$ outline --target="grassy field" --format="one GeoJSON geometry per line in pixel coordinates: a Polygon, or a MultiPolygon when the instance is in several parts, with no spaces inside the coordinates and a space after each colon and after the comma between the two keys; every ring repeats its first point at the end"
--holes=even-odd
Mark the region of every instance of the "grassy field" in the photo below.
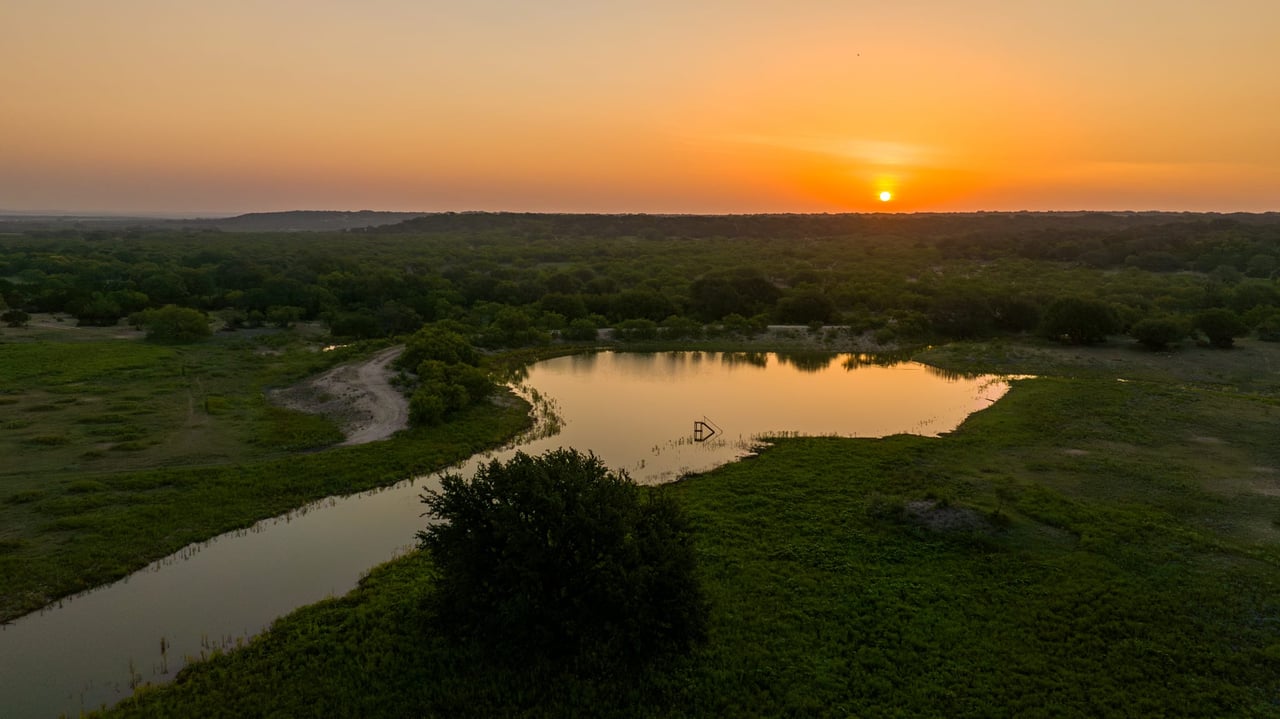
{"type": "Polygon", "coordinates": [[[23,459],[0,468],[0,478],[8,482],[28,478],[249,460],[332,444],[342,438],[335,426],[311,416],[270,407],[263,398],[262,389],[326,368],[344,356],[317,352],[292,333],[265,334],[249,340],[232,333],[198,345],[169,346],[141,341],[140,334],[123,328],[74,328],[55,330],[38,328],[22,331],[7,329],[0,337],[0,404],[5,414],[0,426],[0,453],[23,459]]]}
{"type": "Polygon", "coordinates": [[[522,407],[482,407],[433,432],[413,431],[378,445],[311,451],[340,441],[342,432],[325,419],[268,405],[262,391],[313,374],[362,351],[361,347],[326,353],[295,332],[229,333],[195,345],[169,346],[144,342],[128,328],[63,328],[46,322],[26,330],[6,329],[0,336],[0,455],[9,459],[0,465],[0,620],[13,618],[62,596],[113,580],[187,545],[330,495],[359,491],[447,465],[510,436],[527,424],[522,407]]]}
{"type": "Polygon", "coordinates": [[[940,717],[1273,716],[1280,714],[1280,442],[1279,347],[1252,343],[1230,352],[1188,348],[1172,355],[1145,354],[1119,346],[1074,351],[1044,344],[949,345],[922,355],[945,369],[1028,373],[1005,398],[943,438],[786,439],[753,458],[668,487],[694,518],[703,579],[712,601],[710,641],[695,654],[623,676],[599,677],[584,668],[536,665],[515,669],[491,666],[469,648],[452,646],[424,630],[420,605],[431,588],[429,561],[419,553],[376,569],[351,595],[298,610],[243,650],[190,666],[173,685],[148,690],[106,716],[323,716],[327,717],[478,716],[671,716],[936,716],[940,717]]]}

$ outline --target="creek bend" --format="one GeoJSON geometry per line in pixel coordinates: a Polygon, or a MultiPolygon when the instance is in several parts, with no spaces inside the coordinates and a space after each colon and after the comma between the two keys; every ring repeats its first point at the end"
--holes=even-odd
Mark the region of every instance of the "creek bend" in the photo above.
{"type": "MultiPolygon", "coordinates": [[[[383,489],[325,500],[184,549],[113,584],[63,600],[0,628],[0,703],[6,717],[52,717],[110,705],[129,695],[135,686],[169,681],[188,660],[239,645],[294,608],[348,592],[366,570],[411,549],[424,520],[419,495],[440,485],[438,475],[411,479],[383,489]]],[[[855,355],[694,352],[634,353],[603,352],[554,358],[531,365],[516,388],[534,402],[540,421],[510,447],[474,456],[454,471],[470,477],[479,462],[509,458],[516,450],[536,454],[562,445],[596,453],[609,467],[626,470],[641,485],[667,482],[747,456],[765,435],[885,436],[900,433],[934,436],[953,430],[971,413],[989,406],[1008,390],[1007,379],[995,376],[959,377],[913,362],[879,366],[855,355]]]]}

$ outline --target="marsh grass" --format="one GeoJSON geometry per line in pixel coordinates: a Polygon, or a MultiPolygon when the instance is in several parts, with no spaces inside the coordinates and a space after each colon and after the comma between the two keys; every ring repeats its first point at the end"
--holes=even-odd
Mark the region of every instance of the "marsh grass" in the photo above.
{"type": "MultiPolygon", "coordinates": [[[[1266,378],[1253,378],[1250,395],[1201,378],[1214,367],[1146,368],[1141,382],[1116,382],[1137,370],[1106,363],[1083,372],[1078,359],[1033,346],[1000,349],[1001,354],[1030,353],[1034,363],[1000,362],[1005,371],[1043,375],[1018,381],[1005,398],[941,438],[897,436],[880,439],[782,438],[757,456],[668,487],[695,523],[701,577],[713,603],[709,642],[697,654],[615,677],[534,663],[517,670],[486,665],[467,645],[450,644],[426,631],[421,607],[432,589],[430,560],[417,553],[378,568],[348,596],[300,609],[245,648],[187,668],[173,685],[148,690],[106,716],[363,716],[663,717],[890,716],[939,717],[1275,716],[1280,707],[1280,539],[1274,531],[1280,498],[1257,478],[1280,466],[1277,400],[1266,378]],[[965,522],[931,522],[937,511],[954,512],[965,522]]],[[[981,370],[991,349],[962,345],[944,351],[981,370]]]]}
{"type": "Polygon", "coordinates": [[[0,395],[17,400],[4,408],[6,419],[0,431],[0,527],[24,543],[0,557],[0,620],[10,619],[65,595],[111,581],[185,546],[324,497],[369,489],[452,464],[479,450],[499,444],[528,424],[523,405],[481,406],[434,432],[412,432],[373,447],[354,447],[315,452],[340,442],[342,434],[329,420],[268,405],[263,389],[284,384],[361,355],[365,346],[321,354],[289,332],[259,335],[269,339],[274,353],[264,356],[258,343],[225,336],[194,346],[160,346],[98,332],[90,342],[78,330],[38,333],[4,344],[0,356],[0,395]],[[48,407],[10,419],[14,410],[48,407]]]}

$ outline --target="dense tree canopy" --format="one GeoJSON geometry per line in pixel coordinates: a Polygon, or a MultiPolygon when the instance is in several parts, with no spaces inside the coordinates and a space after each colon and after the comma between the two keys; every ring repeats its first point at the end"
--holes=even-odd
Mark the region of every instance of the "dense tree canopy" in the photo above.
{"type": "Polygon", "coordinates": [[[146,338],[169,342],[191,342],[210,336],[212,332],[206,315],[198,310],[170,305],[158,309],[145,311],[138,321],[146,332],[146,338]]]}
{"type": "Polygon", "coordinates": [[[1145,213],[993,213],[973,215],[903,215],[618,216],[445,213],[362,233],[246,234],[170,229],[65,229],[0,235],[0,296],[13,310],[69,313],[85,323],[109,324],[117,317],[171,304],[223,317],[229,329],[320,320],[338,337],[373,338],[410,334],[425,323],[451,322],[478,345],[492,348],[548,343],[555,335],[594,340],[593,329],[641,319],[688,337],[690,331],[669,321],[674,317],[748,333],[768,323],[842,323],[900,343],[1033,331],[1060,296],[1088,297],[1115,307],[1120,331],[1144,316],[1191,317],[1212,307],[1231,309],[1254,331],[1280,306],[1276,264],[1280,254],[1280,217],[1269,215],[1196,215],[1145,213]]]}
{"type": "Polygon", "coordinates": [[[423,496],[431,517],[439,521],[418,534],[439,573],[432,605],[438,628],[454,636],[474,638],[496,654],[512,658],[533,655],[582,658],[599,665],[630,664],[667,652],[685,650],[704,636],[708,609],[696,577],[690,530],[677,505],[655,490],[641,491],[625,473],[610,471],[597,457],[561,448],[536,457],[520,453],[504,464],[496,460],[479,468],[470,481],[456,474],[444,478],[441,491],[423,496]]]}
{"type": "Polygon", "coordinates": [[[1121,326],[1113,307],[1099,300],[1080,297],[1064,297],[1056,300],[1047,307],[1043,321],[1042,332],[1050,338],[1063,340],[1073,344],[1092,344],[1104,341],[1108,335],[1120,330],[1121,326]]]}
{"type": "Polygon", "coordinates": [[[1222,348],[1231,348],[1234,344],[1234,338],[1244,335],[1248,329],[1242,320],[1232,311],[1222,308],[1213,308],[1197,314],[1194,321],[1197,329],[1204,334],[1212,346],[1222,348]]]}

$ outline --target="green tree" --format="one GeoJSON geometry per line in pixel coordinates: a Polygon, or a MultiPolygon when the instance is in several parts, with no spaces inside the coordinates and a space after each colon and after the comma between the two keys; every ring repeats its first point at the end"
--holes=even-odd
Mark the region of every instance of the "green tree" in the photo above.
{"type": "Polygon", "coordinates": [[[1074,344],[1092,344],[1104,341],[1107,335],[1120,331],[1120,323],[1114,310],[1108,303],[1096,299],[1077,297],[1063,297],[1052,302],[1044,313],[1041,329],[1042,334],[1052,339],[1062,340],[1074,344]]]}
{"type": "Polygon", "coordinates": [[[383,336],[391,336],[411,332],[423,326],[423,319],[414,309],[400,302],[389,301],[382,304],[376,314],[378,324],[383,336]]]}
{"type": "Polygon", "coordinates": [[[535,458],[520,452],[506,464],[494,461],[479,468],[469,481],[455,474],[444,477],[440,492],[429,492],[422,498],[435,522],[418,535],[439,573],[430,603],[437,629],[459,638],[475,638],[496,656],[525,658],[532,654],[560,659],[574,657],[599,666],[642,661],[667,652],[686,650],[705,636],[708,607],[698,583],[690,529],[677,504],[656,490],[641,491],[624,472],[611,472],[596,456],[561,448],[535,458]]]}
{"type": "Polygon", "coordinates": [[[1203,333],[1212,346],[1225,349],[1234,346],[1234,338],[1242,336],[1248,332],[1248,328],[1242,320],[1233,312],[1224,308],[1212,308],[1196,315],[1194,323],[1196,329],[1203,333]]]}
{"type": "Polygon", "coordinates": [[[588,313],[585,303],[579,295],[572,295],[555,292],[543,296],[538,303],[542,312],[559,314],[569,321],[585,317],[588,313]]]}
{"type": "Polygon", "coordinates": [[[305,313],[304,308],[295,306],[286,306],[276,305],[268,308],[265,314],[266,320],[278,328],[286,328],[290,327],[295,323],[301,320],[305,313]]]}
{"type": "Polygon", "coordinates": [[[834,321],[837,315],[834,303],[819,288],[812,286],[804,286],[794,290],[777,301],[775,312],[778,321],[785,324],[807,324],[814,321],[825,323],[834,321]]]}
{"type": "Polygon", "coordinates": [[[1040,309],[1036,304],[1026,298],[1012,295],[1002,295],[992,299],[993,320],[999,329],[1011,332],[1026,332],[1033,331],[1040,322],[1040,309]]]}
{"type": "Polygon", "coordinates": [[[1280,342],[1280,312],[1276,312],[1261,319],[1256,326],[1257,337],[1261,340],[1269,342],[1280,342]]]}
{"type": "Polygon", "coordinates": [[[648,341],[656,339],[658,335],[658,326],[656,322],[646,319],[630,319],[617,323],[614,328],[616,339],[623,341],[648,341]]]}
{"type": "Polygon", "coordinates": [[[660,333],[664,338],[675,339],[682,339],[686,338],[697,339],[703,335],[703,328],[701,323],[694,319],[673,314],[661,323],[660,333]]]}
{"type": "Polygon", "coordinates": [[[349,337],[359,339],[366,339],[384,336],[378,322],[378,318],[368,311],[339,311],[327,318],[330,334],[336,337],[349,337]]]}
{"type": "Polygon", "coordinates": [[[763,273],[754,268],[743,267],[732,270],[713,272],[698,278],[689,287],[690,311],[696,317],[708,322],[715,321],[734,313],[748,317],[766,312],[773,308],[782,293],[763,273]]]}
{"type": "Polygon", "coordinates": [[[410,398],[410,418],[414,423],[437,424],[445,420],[448,415],[483,399],[493,392],[495,385],[486,372],[480,368],[460,363],[450,364],[436,360],[425,360],[417,369],[419,383],[410,398]]]}
{"type": "Polygon", "coordinates": [[[596,322],[591,319],[585,317],[572,320],[567,327],[561,333],[564,339],[572,341],[595,341],[598,337],[598,326],[596,322]]]}
{"type": "Polygon", "coordinates": [[[479,364],[479,355],[468,339],[460,333],[435,325],[427,325],[418,330],[406,340],[404,350],[396,362],[401,367],[416,372],[423,362],[430,360],[451,364],[461,363],[475,366],[479,364]]]}
{"type": "Polygon", "coordinates": [[[172,305],[167,305],[161,308],[142,312],[141,323],[146,332],[147,339],[151,339],[170,342],[190,342],[211,336],[211,330],[207,316],[198,310],[172,305]]]}
{"type": "Polygon", "coordinates": [[[677,309],[671,301],[659,291],[647,288],[638,288],[625,291],[619,294],[611,300],[611,316],[619,320],[638,319],[644,319],[658,322],[675,313],[677,309]]]}
{"type": "Polygon", "coordinates": [[[1278,264],[1275,256],[1267,254],[1257,254],[1250,257],[1246,265],[1246,274],[1252,277],[1271,277],[1275,272],[1278,264]]]}
{"type": "Polygon", "coordinates": [[[14,328],[26,327],[30,317],[28,313],[20,309],[9,309],[0,315],[0,320],[5,322],[7,326],[14,328]]]}
{"type": "Polygon", "coordinates": [[[988,298],[980,292],[969,288],[946,289],[934,298],[927,313],[934,330],[947,337],[963,339],[983,336],[990,331],[995,313],[988,298]]]}
{"type": "Polygon", "coordinates": [[[78,325],[87,326],[114,326],[125,313],[118,303],[101,293],[95,292],[92,296],[79,305],[72,313],[76,318],[78,325]]]}
{"type": "Polygon", "coordinates": [[[1150,350],[1161,350],[1187,336],[1189,330],[1186,323],[1177,318],[1168,316],[1147,318],[1137,322],[1129,329],[1129,335],[1150,350]]]}

